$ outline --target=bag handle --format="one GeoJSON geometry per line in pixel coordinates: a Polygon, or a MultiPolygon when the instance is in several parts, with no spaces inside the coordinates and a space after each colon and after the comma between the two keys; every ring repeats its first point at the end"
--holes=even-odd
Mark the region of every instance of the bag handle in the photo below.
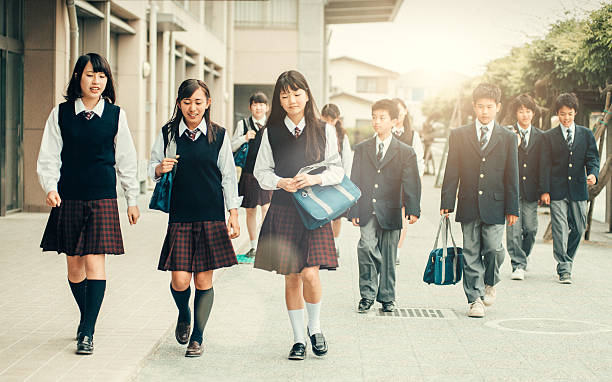
{"type": "Polygon", "coordinates": [[[328,167],[341,156],[340,155],[337,151],[336,153],[331,156],[328,158],[320,162],[310,165],[304,167],[300,169],[297,173],[297,174],[308,173],[317,169],[324,167],[328,167]]]}
{"type": "Polygon", "coordinates": [[[168,124],[162,128],[162,133],[164,140],[164,156],[168,158],[176,158],[177,147],[175,137],[171,139],[171,126],[168,124]],[[165,129],[165,134],[163,133],[165,129]]]}

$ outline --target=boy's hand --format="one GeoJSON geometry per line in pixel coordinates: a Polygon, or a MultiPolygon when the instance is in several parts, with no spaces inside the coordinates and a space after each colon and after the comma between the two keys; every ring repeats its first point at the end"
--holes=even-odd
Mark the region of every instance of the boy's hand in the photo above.
{"type": "Polygon", "coordinates": [[[230,236],[230,239],[234,239],[240,236],[240,229],[238,219],[238,214],[237,209],[231,209],[230,211],[230,215],[228,220],[227,225],[228,232],[230,236]]]}
{"type": "Polygon", "coordinates": [[[506,219],[509,227],[515,224],[518,220],[518,216],[512,215],[506,215],[506,219]]]}
{"type": "Polygon", "coordinates": [[[541,195],[540,199],[541,205],[549,205],[550,203],[550,195],[549,193],[545,193],[541,195]]]}
{"type": "Polygon", "coordinates": [[[128,218],[130,225],[135,225],[137,222],[140,216],[139,210],[137,206],[129,206],[127,210],[127,211],[128,218]]]}
{"type": "Polygon", "coordinates": [[[597,182],[597,180],[595,176],[596,175],[590,174],[587,177],[587,185],[595,185],[597,182]]]}
{"type": "Polygon", "coordinates": [[[357,227],[359,226],[359,218],[353,218],[352,220],[352,224],[357,227]]]}
{"type": "Polygon", "coordinates": [[[46,199],[46,204],[51,207],[59,207],[61,203],[61,199],[57,191],[51,191],[47,194],[46,199]]]}
{"type": "Polygon", "coordinates": [[[277,186],[280,188],[286,191],[291,193],[296,192],[298,188],[296,187],[295,182],[293,178],[282,178],[278,181],[277,186]]]}
{"type": "Polygon", "coordinates": [[[413,215],[408,215],[408,218],[409,224],[413,224],[417,222],[418,218],[417,216],[413,215]]]}
{"type": "Polygon", "coordinates": [[[446,217],[449,217],[449,210],[447,209],[441,209],[440,211],[440,215],[442,215],[446,217]]]}

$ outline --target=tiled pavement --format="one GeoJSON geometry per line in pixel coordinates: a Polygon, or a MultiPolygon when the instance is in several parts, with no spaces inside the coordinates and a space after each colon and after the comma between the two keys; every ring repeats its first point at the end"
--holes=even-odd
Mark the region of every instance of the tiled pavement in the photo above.
{"type": "MultiPolygon", "coordinates": [[[[128,255],[108,260],[109,285],[96,335],[96,352],[91,358],[73,355],[77,309],[66,283],[63,259],[51,254],[41,255],[37,248],[46,217],[39,214],[19,214],[0,219],[0,239],[3,244],[0,259],[0,380],[65,380],[88,379],[154,381],[179,380],[290,380],[515,381],[612,381],[612,250],[612,237],[601,223],[595,226],[592,242],[582,244],[575,265],[573,285],[559,285],[555,281],[552,245],[539,239],[550,217],[540,213],[540,230],[525,282],[511,281],[509,259],[504,262],[497,303],[487,311],[486,319],[470,319],[465,316],[466,304],[461,285],[445,287],[428,286],[421,281],[423,268],[437,227],[439,190],[432,188],[433,178],[424,178],[423,217],[410,230],[398,270],[398,307],[403,308],[445,308],[454,312],[450,319],[428,318],[379,317],[375,312],[362,316],[354,312],[358,301],[356,249],[358,230],[345,223],[343,229],[340,268],[334,272],[321,272],[324,290],[322,326],[331,350],[325,358],[316,358],[310,351],[305,362],[289,362],[285,358],[293,340],[283,298],[283,278],[242,264],[216,274],[215,305],[205,333],[204,356],[198,359],[185,359],[184,350],[172,337],[176,312],[168,290],[168,275],[154,270],[164,232],[165,215],[145,211],[139,226],[123,228],[128,255]]],[[[455,236],[461,238],[459,226],[454,226],[455,236]]]]}

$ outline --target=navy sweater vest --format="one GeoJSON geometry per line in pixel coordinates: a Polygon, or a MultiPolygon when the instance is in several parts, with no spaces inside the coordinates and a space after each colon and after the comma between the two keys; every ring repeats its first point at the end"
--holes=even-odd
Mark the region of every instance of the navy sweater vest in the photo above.
{"type": "MultiPolygon", "coordinates": [[[[306,157],[306,148],[307,138],[306,131],[307,125],[301,135],[296,139],[284,124],[276,125],[268,127],[268,138],[272,150],[275,166],[275,174],[283,178],[293,178],[301,168],[321,161],[324,157],[326,141],[325,130],[325,122],[320,122],[318,129],[321,135],[320,146],[321,158],[318,160],[311,160],[306,157]]],[[[285,190],[280,189],[274,191],[271,203],[282,205],[293,205],[292,196],[285,190]]],[[[321,173],[323,169],[311,172],[311,174],[321,173]]]]}
{"type": "MultiPolygon", "coordinates": [[[[256,137],[248,142],[249,150],[248,150],[244,168],[243,167],[242,173],[247,173],[252,174],[253,172],[258,153],[262,138],[264,127],[256,132],[256,137]]],[[[252,116],[245,121],[250,125],[250,130],[255,130],[254,121],[253,123],[252,116]]]]}
{"type": "Polygon", "coordinates": [[[219,126],[213,143],[209,143],[206,135],[202,134],[193,142],[185,133],[177,139],[177,148],[178,162],[172,188],[169,219],[169,223],[198,222],[205,221],[225,221],[225,212],[222,185],[222,175],[217,163],[219,155],[225,136],[225,130],[219,126]]]}
{"type": "Polygon", "coordinates": [[[88,121],[82,113],[75,115],[74,101],[68,101],[59,105],[58,120],[63,143],[61,158],[60,178],[58,184],[58,192],[61,198],[67,200],[95,200],[116,198],[115,143],[115,139],[118,129],[120,108],[105,101],[102,117],[95,115],[88,121]]]}

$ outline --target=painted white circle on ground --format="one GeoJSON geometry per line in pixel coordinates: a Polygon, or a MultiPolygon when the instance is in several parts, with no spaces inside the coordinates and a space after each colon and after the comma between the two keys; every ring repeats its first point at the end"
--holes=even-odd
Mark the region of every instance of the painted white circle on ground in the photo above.
{"type": "Polygon", "coordinates": [[[571,335],[577,335],[592,334],[606,332],[612,332],[612,327],[604,324],[586,321],[549,318],[515,318],[511,319],[504,319],[488,321],[484,325],[492,328],[501,330],[534,334],[571,335]]]}

